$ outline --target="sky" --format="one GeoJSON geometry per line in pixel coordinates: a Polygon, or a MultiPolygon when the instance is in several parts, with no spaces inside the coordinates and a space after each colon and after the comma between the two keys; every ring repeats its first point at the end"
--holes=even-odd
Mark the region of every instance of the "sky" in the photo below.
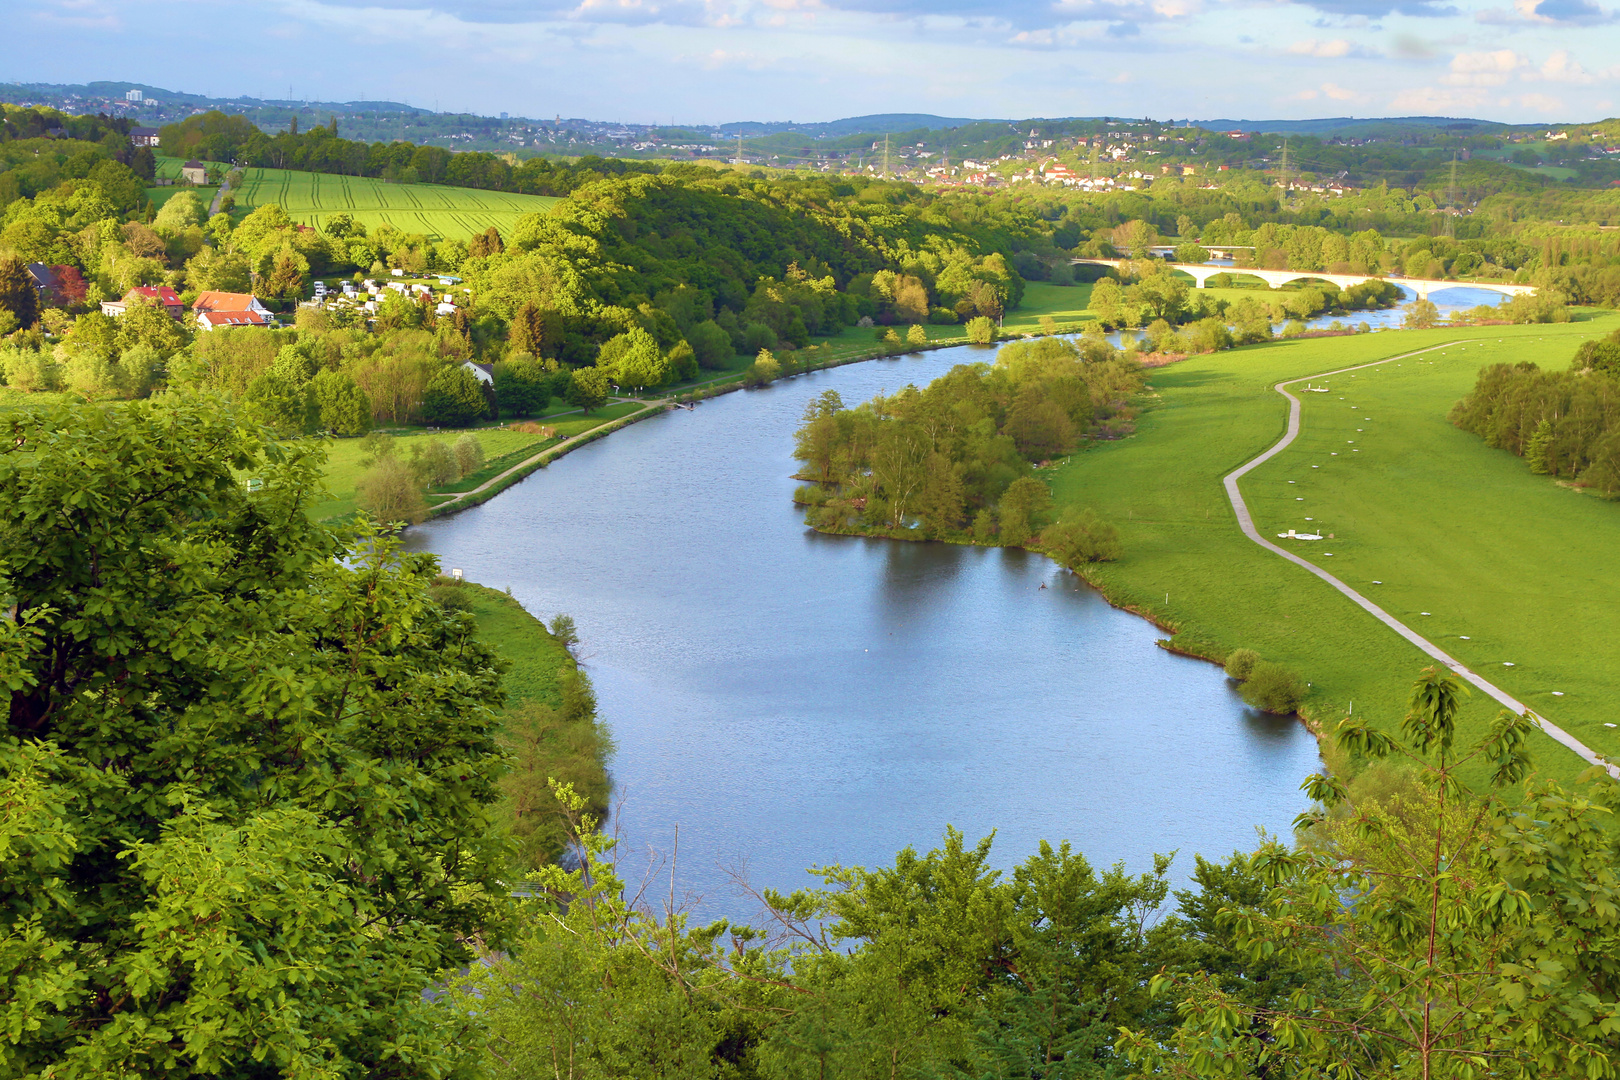
{"type": "Polygon", "coordinates": [[[55,83],[124,80],[198,94],[343,101],[388,99],[448,111],[649,123],[713,124],[737,121],[819,121],[891,111],[1008,119],[1101,115],[1174,119],[1289,119],[1334,116],[1445,115],[1524,123],[1589,121],[1615,115],[1620,94],[1620,15],[1601,0],[893,0],[220,0],[4,0],[10,26],[0,80],[55,83]]]}

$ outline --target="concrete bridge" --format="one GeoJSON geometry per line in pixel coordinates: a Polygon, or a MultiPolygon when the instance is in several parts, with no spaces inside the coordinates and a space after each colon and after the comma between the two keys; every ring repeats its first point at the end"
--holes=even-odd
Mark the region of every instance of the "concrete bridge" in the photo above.
{"type": "MultiPolygon", "coordinates": [[[[1397,276],[1377,277],[1369,275],[1341,274],[1317,271],[1271,270],[1202,264],[1187,264],[1171,263],[1169,268],[1188,274],[1195,279],[1198,288],[1206,288],[1208,279],[1219,274],[1245,275],[1261,279],[1274,289],[1295,281],[1318,280],[1329,282],[1343,290],[1373,280],[1386,280],[1411,290],[1421,299],[1428,299],[1430,294],[1453,288],[1466,287],[1493,291],[1509,297],[1535,294],[1536,288],[1529,285],[1493,282],[1476,282],[1406,278],[1397,276]]],[[[1133,260],[1091,258],[1073,260],[1074,264],[1101,265],[1119,269],[1133,260]]]]}

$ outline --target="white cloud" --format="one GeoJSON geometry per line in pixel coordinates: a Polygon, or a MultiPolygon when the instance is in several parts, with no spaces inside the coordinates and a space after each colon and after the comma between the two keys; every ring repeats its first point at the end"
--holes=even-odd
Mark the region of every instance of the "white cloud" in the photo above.
{"type": "Polygon", "coordinates": [[[1567,110],[1563,100],[1539,93],[1531,93],[1518,96],[1517,102],[1521,108],[1532,110],[1550,118],[1567,110]]]}
{"type": "Polygon", "coordinates": [[[1322,92],[1328,98],[1335,101],[1360,101],[1366,99],[1366,95],[1339,86],[1330,82],[1322,84],[1322,92]]]}
{"type": "Polygon", "coordinates": [[[1340,39],[1320,41],[1313,38],[1294,42],[1289,48],[1289,53],[1319,58],[1338,58],[1348,56],[1354,48],[1348,40],[1340,39]]]}
{"type": "Polygon", "coordinates": [[[1594,83],[1597,79],[1587,72],[1578,61],[1574,60],[1567,50],[1560,50],[1550,55],[1540,68],[1540,77],[1548,81],[1584,85],[1594,83]]]}
{"type": "Polygon", "coordinates": [[[1478,89],[1455,90],[1432,87],[1418,87],[1399,92],[1391,101],[1390,109],[1397,114],[1441,115],[1451,113],[1460,113],[1476,109],[1487,102],[1487,93],[1478,89]]]}
{"type": "Polygon", "coordinates": [[[1505,84],[1511,76],[1527,66],[1527,61],[1513,50],[1497,50],[1456,54],[1452,60],[1449,72],[1440,79],[1445,85],[1463,87],[1482,87],[1499,86],[1505,84]]]}

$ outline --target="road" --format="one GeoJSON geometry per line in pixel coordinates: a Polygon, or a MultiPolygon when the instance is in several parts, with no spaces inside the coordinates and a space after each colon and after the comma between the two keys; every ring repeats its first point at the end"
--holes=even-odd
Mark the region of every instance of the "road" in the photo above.
{"type": "Polygon", "coordinates": [[[1224,486],[1241,528],[1246,536],[1261,547],[1305,569],[1325,581],[1428,655],[1444,664],[1459,676],[1516,714],[1529,713],[1547,734],[1592,764],[1605,766],[1612,776],[1620,780],[1620,767],[1610,764],[1583,743],[1455,659],[1338,578],[1303,558],[1271,542],[1259,533],[1239,489],[1239,480],[1246,474],[1286,449],[1298,436],[1301,424],[1301,401],[1285,389],[1288,385],[1372,367],[1460,344],[1455,341],[1370,363],[1320,373],[1275,384],[1274,389],[1291,403],[1286,433],[1280,441],[1224,478],[1224,486]]]}

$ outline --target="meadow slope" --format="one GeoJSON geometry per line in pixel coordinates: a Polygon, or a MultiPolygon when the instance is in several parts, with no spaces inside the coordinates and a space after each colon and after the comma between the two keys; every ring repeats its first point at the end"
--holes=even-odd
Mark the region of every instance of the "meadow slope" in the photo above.
{"type": "Polygon", "coordinates": [[[238,211],[247,212],[265,204],[279,203],[295,221],[318,228],[333,214],[344,213],[371,229],[382,225],[439,239],[465,239],[494,225],[506,236],[520,216],[549,209],[557,198],[426,184],[390,184],[378,179],[286,170],[252,168],[245,171],[243,186],[236,193],[238,211]]]}
{"type": "MultiPolygon", "coordinates": [[[[1329,393],[1306,395],[1298,442],[1245,478],[1241,488],[1263,534],[1318,528],[1334,540],[1296,545],[1299,551],[1600,752],[1620,753],[1620,731],[1604,727],[1620,709],[1620,507],[1531,475],[1524,462],[1450,426],[1445,415],[1487,363],[1526,360],[1564,368],[1580,339],[1614,329],[1620,319],[1606,315],[1563,326],[1455,328],[1283,342],[1192,358],[1154,373],[1152,402],[1134,437],[1077,454],[1049,474],[1059,505],[1092,505],[1121,528],[1126,556],[1089,572],[1110,597],[1180,631],[1176,646],[1214,658],[1244,646],[1296,668],[1313,684],[1306,714],[1327,728],[1352,709],[1389,729],[1399,724],[1413,677],[1430,659],[1325,583],[1242,537],[1220,478],[1281,438],[1288,402],[1271,388],[1275,383],[1459,340],[1466,345],[1332,379],[1329,393]]],[[[1586,764],[1548,738],[1536,747],[1539,768],[1567,782],[1586,764]]],[[[1469,701],[1466,724],[1474,736],[1498,709],[1477,693],[1469,701]]]]}

